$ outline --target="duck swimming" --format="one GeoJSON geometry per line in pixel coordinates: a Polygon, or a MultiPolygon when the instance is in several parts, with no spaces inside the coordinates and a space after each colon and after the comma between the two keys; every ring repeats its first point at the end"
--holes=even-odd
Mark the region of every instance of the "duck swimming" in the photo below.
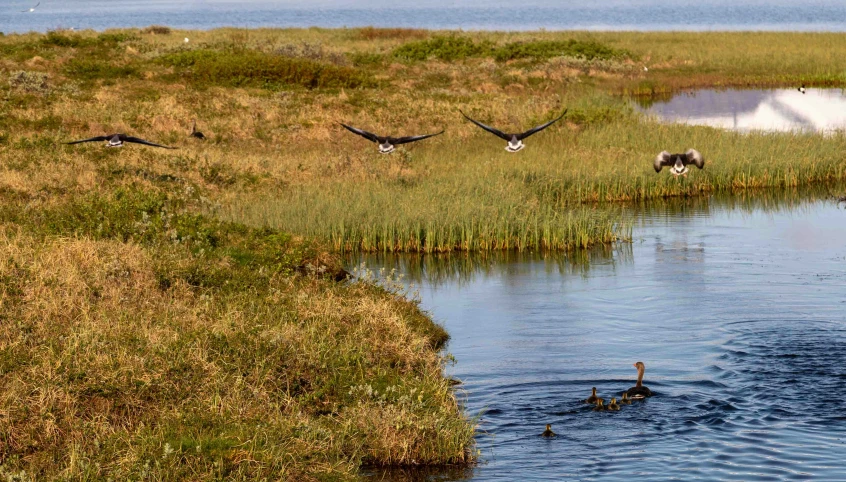
{"type": "Polygon", "coordinates": [[[175,147],[170,147],[150,142],[140,138],[130,136],[120,133],[94,137],[86,139],[69,142],[64,143],[69,145],[87,142],[108,141],[105,147],[122,147],[124,143],[128,142],[131,143],[136,143],[169,149],[178,149],[175,147]]]}
{"type": "Polygon", "coordinates": [[[517,152],[521,150],[525,147],[522,141],[532,135],[545,129],[565,116],[568,109],[565,109],[563,113],[558,117],[544,124],[540,125],[521,133],[507,134],[497,129],[479,122],[467,116],[464,112],[460,111],[465,118],[483,129],[507,141],[507,145],[505,149],[509,152],[517,152]]]}
{"type": "Polygon", "coordinates": [[[341,123],[342,126],[350,131],[371,141],[379,144],[379,152],[385,154],[391,153],[395,150],[395,146],[398,145],[417,141],[442,134],[443,130],[437,133],[424,135],[401,137],[396,138],[387,136],[379,136],[375,134],[353,127],[341,123]]]}
{"type": "Polygon", "coordinates": [[[670,173],[676,176],[682,175],[686,176],[689,171],[687,165],[693,164],[700,169],[703,169],[705,160],[701,154],[694,149],[690,149],[682,154],[671,154],[667,151],[663,151],[658,155],[654,161],[653,166],[656,172],[660,172],[663,167],[671,167],[670,173]]]}
{"type": "Polygon", "coordinates": [[[619,411],[620,407],[617,403],[617,399],[612,397],[611,401],[608,406],[607,409],[611,411],[619,411]]]}
{"type": "Polygon", "coordinates": [[[596,393],[597,391],[596,387],[592,387],[592,395],[583,401],[585,403],[591,404],[595,404],[598,398],[596,393]]]}
{"type": "Polygon", "coordinates": [[[606,406],[604,404],[604,399],[600,398],[598,398],[596,402],[596,406],[593,409],[593,411],[604,411],[606,410],[606,406]]]}
{"type": "Polygon", "coordinates": [[[630,399],[628,397],[628,393],[626,392],[625,391],[622,395],[622,397],[620,403],[622,404],[626,404],[630,405],[632,403],[630,399]]]}
{"type": "Polygon", "coordinates": [[[544,432],[540,435],[543,437],[554,437],[557,435],[552,431],[551,426],[551,424],[546,424],[546,428],[544,432]]]}
{"type": "Polygon", "coordinates": [[[638,378],[635,386],[627,390],[625,393],[631,400],[643,399],[652,396],[652,393],[650,389],[642,384],[642,380],[645,372],[645,366],[643,362],[639,361],[632,365],[638,369],[638,378]]]}

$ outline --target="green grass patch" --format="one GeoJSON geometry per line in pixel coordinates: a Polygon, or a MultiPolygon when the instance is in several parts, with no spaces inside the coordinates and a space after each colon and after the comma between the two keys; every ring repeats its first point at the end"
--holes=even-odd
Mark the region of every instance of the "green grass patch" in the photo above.
{"type": "Polygon", "coordinates": [[[232,51],[196,50],[170,54],[160,58],[160,63],[180,69],[180,75],[197,85],[208,85],[238,87],[255,87],[271,89],[280,89],[288,87],[323,88],[356,88],[372,84],[368,75],[354,68],[338,66],[301,58],[294,58],[248,50],[236,52],[232,51]]]}
{"type": "Polygon", "coordinates": [[[493,44],[485,41],[477,42],[470,38],[456,35],[437,36],[430,39],[406,43],[395,49],[392,53],[393,57],[403,60],[412,61],[424,61],[432,58],[445,61],[453,61],[482,56],[490,53],[493,44]]]}
{"type": "Polygon", "coordinates": [[[588,60],[615,60],[627,58],[630,54],[623,50],[615,49],[595,41],[583,41],[570,39],[565,41],[547,40],[509,43],[494,50],[491,56],[498,61],[504,61],[528,58],[543,60],[555,57],[570,57],[588,60]]]}

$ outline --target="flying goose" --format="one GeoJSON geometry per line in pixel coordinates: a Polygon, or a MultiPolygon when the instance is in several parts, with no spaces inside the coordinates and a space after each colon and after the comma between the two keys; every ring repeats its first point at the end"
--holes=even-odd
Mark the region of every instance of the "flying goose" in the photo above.
{"type": "Polygon", "coordinates": [[[803,94],[807,93],[806,92],[806,90],[804,84],[802,84],[797,90],[803,94]]]}
{"type": "Polygon", "coordinates": [[[565,109],[563,113],[558,117],[544,124],[535,127],[522,133],[512,134],[506,134],[501,131],[472,119],[462,111],[460,111],[464,117],[478,126],[483,129],[507,141],[508,143],[505,149],[509,152],[517,152],[524,148],[522,140],[548,127],[562,118],[566,115],[568,109],[565,109]]]}
{"type": "Polygon", "coordinates": [[[643,362],[639,361],[634,364],[634,366],[638,371],[638,378],[635,386],[627,390],[625,393],[631,400],[643,399],[652,396],[652,393],[650,389],[642,384],[643,377],[645,372],[645,366],[643,362]]]}
{"type": "Polygon", "coordinates": [[[192,128],[191,132],[189,136],[192,137],[202,140],[205,140],[206,138],[204,134],[196,129],[196,119],[192,119],[192,128]]]}
{"type": "Polygon", "coordinates": [[[408,143],[417,141],[442,134],[443,130],[434,134],[419,135],[415,136],[399,137],[379,136],[375,134],[340,123],[346,129],[371,141],[379,144],[379,152],[383,154],[387,154],[394,151],[396,145],[408,143]]]}
{"type": "Polygon", "coordinates": [[[87,142],[108,141],[105,147],[122,147],[125,142],[136,143],[169,149],[176,149],[178,148],[161,145],[154,143],[135,137],[124,135],[126,134],[113,134],[102,136],[100,136],[64,143],[68,145],[87,142]]]}
{"type": "Polygon", "coordinates": [[[704,166],[704,159],[702,155],[694,149],[690,149],[683,154],[671,154],[666,151],[661,152],[654,161],[653,166],[656,172],[660,172],[663,167],[671,167],[670,171],[674,176],[685,175],[689,172],[688,165],[693,164],[701,170],[704,166]]]}
{"type": "Polygon", "coordinates": [[[35,6],[28,9],[29,10],[20,11],[24,13],[29,13],[34,12],[36,8],[40,5],[40,2],[38,2],[35,6]]]}

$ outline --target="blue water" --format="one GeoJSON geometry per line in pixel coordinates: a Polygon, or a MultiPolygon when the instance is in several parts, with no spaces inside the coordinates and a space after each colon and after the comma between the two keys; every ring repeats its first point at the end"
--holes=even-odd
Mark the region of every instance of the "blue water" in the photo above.
{"type": "Polygon", "coordinates": [[[418,2],[378,0],[334,0],[298,1],[246,0],[242,1],[188,0],[177,2],[170,0],[118,0],[102,1],[74,0],[43,0],[35,12],[20,12],[35,5],[37,0],[6,0],[0,7],[0,32],[45,31],[58,28],[101,29],[123,27],[140,27],[157,24],[187,29],[207,29],[226,26],[245,27],[350,27],[367,26],[439,29],[552,30],[582,29],[601,30],[767,30],[846,31],[846,2],[835,0],[788,1],[784,0],[733,1],[729,0],[642,0],[638,1],[598,0],[579,2],[564,2],[552,0],[526,0],[522,1],[484,0],[418,2]]]}
{"type": "Polygon", "coordinates": [[[773,207],[721,204],[703,199],[670,204],[639,214],[634,243],[591,255],[587,263],[575,263],[552,256],[527,255],[470,262],[459,256],[437,262],[421,258],[369,259],[370,266],[397,266],[418,282],[422,304],[452,335],[448,349],[458,361],[448,373],[463,381],[459,393],[469,414],[482,414],[478,442],[483,464],[468,472],[444,474],[448,480],[569,480],[618,481],[637,476],[644,480],[724,480],[731,481],[846,480],[846,212],[831,201],[816,200],[773,207]],[[606,400],[635,383],[634,361],[646,363],[645,382],[657,395],[616,412],[596,413],[581,402],[595,385],[606,400]],[[555,440],[538,437],[548,422],[559,435],[555,440]]]}

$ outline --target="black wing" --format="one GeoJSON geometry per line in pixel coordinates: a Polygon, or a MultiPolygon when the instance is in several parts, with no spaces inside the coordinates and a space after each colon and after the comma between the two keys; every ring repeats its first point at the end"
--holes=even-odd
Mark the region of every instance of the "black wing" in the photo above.
{"type": "Polygon", "coordinates": [[[512,138],[512,136],[504,133],[503,132],[479,122],[471,118],[461,111],[460,111],[464,117],[481,128],[509,142],[512,138]]]}
{"type": "Polygon", "coordinates": [[[671,159],[671,154],[666,151],[662,151],[654,160],[653,166],[656,172],[660,172],[663,167],[668,167],[674,164],[671,159]]]}
{"type": "Polygon", "coordinates": [[[125,142],[137,143],[146,145],[151,146],[164,148],[169,149],[178,149],[175,147],[171,147],[158,144],[147,141],[136,137],[129,136],[125,136],[121,139],[125,142]]]}
{"type": "Polygon", "coordinates": [[[373,142],[379,143],[380,142],[377,135],[363,130],[359,129],[340,123],[344,128],[373,142]]]}
{"type": "Polygon", "coordinates": [[[566,115],[568,109],[565,109],[561,116],[539,126],[533,128],[521,134],[517,135],[518,140],[522,140],[548,127],[562,118],[566,115]]]}
{"type": "Polygon", "coordinates": [[[94,137],[86,139],[69,142],[63,143],[67,145],[82,143],[87,142],[105,141],[108,140],[113,136],[96,136],[98,137],[94,137]]]}
{"type": "Polygon", "coordinates": [[[443,130],[439,132],[432,134],[414,136],[410,136],[397,138],[389,138],[389,142],[394,145],[398,145],[418,141],[424,139],[442,134],[444,132],[443,130]]]}
{"type": "Polygon", "coordinates": [[[693,149],[689,149],[685,154],[686,158],[686,161],[682,161],[684,165],[695,164],[697,168],[702,169],[705,161],[703,156],[697,150],[693,149]]]}

